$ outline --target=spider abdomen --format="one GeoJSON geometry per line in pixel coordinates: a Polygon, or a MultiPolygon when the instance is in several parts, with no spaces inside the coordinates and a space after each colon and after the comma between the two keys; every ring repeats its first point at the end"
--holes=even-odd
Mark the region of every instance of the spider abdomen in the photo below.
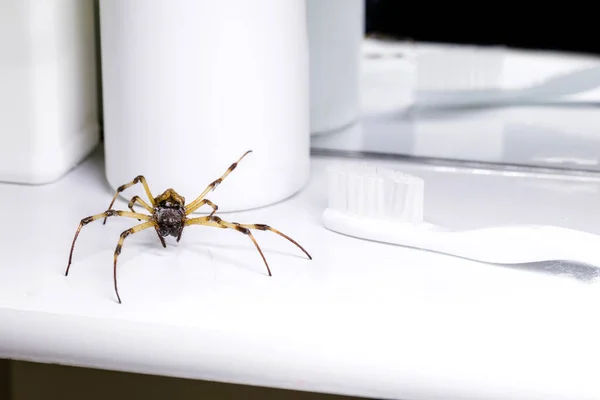
{"type": "Polygon", "coordinates": [[[185,211],[183,207],[177,206],[172,207],[157,207],[155,214],[156,222],[158,226],[158,231],[160,235],[164,237],[171,236],[178,237],[180,232],[183,227],[185,220],[185,211]]]}

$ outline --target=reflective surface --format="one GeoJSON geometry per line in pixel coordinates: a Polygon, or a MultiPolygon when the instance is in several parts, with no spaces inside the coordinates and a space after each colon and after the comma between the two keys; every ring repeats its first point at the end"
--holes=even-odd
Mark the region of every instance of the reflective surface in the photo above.
{"type": "MultiPolygon", "coordinates": [[[[445,165],[476,163],[477,167],[509,169],[549,168],[561,173],[600,172],[600,88],[594,86],[594,76],[588,76],[587,85],[581,85],[580,92],[567,96],[550,96],[541,103],[530,105],[510,104],[504,107],[426,107],[415,104],[414,90],[425,87],[428,82],[422,82],[424,71],[419,74],[419,56],[451,47],[432,44],[391,43],[367,39],[364,43],[361,76],[362,118],[357,124],[313,137],[312,144],[313,152],[320,153],[334,151],[338,154],[349,152],[381,156],[394,156],[407,160],[445,165]]],[[[573,72],[599,65],[600,58],[552,52],[531,52],[506,49],[500,76],[496,82],[486,82],[504,90],[532,87],[551,81],[560,81],[563,87],[586,83],[568,78],[573,72]]],[[[468,74],[476,68],[467,62],[474,57],[465,57],[465,70],[449,68],[457,65],[428,65],[427,76],[433,87],[443,92],[456,86],[465,87],[470,83],[468,74]],[[451,83],[452,78],[461,82],[451,83]]]]}
{"type": "Polygon", "coordinates": [[[504,164],[508,167],[512,166],[537,167],[576,171],[600,172],[600,109],[592,106],[532,106],[482,109],[430,110],[407,109],[397,112],[365,117],[361,122],[345,129],[312,138],[312,150],[334,150],[425,158],[444,164],[453,161],[504,164]]]}

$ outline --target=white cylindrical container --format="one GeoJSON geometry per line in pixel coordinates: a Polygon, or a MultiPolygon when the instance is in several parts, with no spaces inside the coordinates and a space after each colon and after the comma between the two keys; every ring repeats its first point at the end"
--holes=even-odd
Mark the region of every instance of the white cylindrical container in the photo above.
{"type": "Polygon", "coordinates": [[[342,128],[356,122],[360,114],[360,96],[359,89],[361,48],[364,35],[365,13],[365,0],[307,0],[307,13],[310,53],[310,104],[311,134],[317,134],[342,128]]]}
{"type": "MultiPolygon", "coordinates": [[[[101,36],[103,66],[106,175],[113,190],[141,175],[145,175],[154,196],[169,188],[175,189],[189,203],[246,151],[253,150],[208,198],[219,206],[219,212],[246,210],[271,204],[286,199],[301,189],[308,180],[310,156],[308,70],[308,45],[305,0],[174,0],[100,0],[101,36]]],[[[144,195],[141,187],[121,193],[125,200],[136,194],[144,195]]],[[[198,211],[210,211],[209,206],[198,211]]]]}
{"type": "Polygon", "coordinates": [[[94,0],[0,0],[0,181],[24,184],[45,184],[60,178],[88,155],[98,144],[100,139],[98,117],[95,26],[95,13],[94,0]]]}

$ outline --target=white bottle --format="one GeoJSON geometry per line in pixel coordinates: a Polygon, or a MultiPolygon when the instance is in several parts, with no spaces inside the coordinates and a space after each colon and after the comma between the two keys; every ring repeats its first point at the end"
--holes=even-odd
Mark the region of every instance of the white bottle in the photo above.
{"type": "MultiPolygon", "coordinates": [[[[305,1],[295,0],[176,0],[100,0],[104,94],[106,176],[113,189],[131,181],[138,175],[145,175],[154,196],[171,187],[190,202],[247,150],[253,150],[208,198],[219,206],[219,212],[243,210],[269,205],[289,197],[301,189],[308,180],[310,155],[308,72],[308,46],[305,1]]],[[[144,195],[142,187],[122,193],[122,200],[128,200],[135,194],[144,195]]],[[[209,212],[209,207],[197,211],[209,212]]]]}
{"type": "Polygon", "coordinates": [[[318,134],[336,130],[356,122],[360,116],[360,96],[359,89],[361,50],[364,34],[365,0],[307,0],[310,55],[310,102],[311,134],[318,134]]]}
{"type": "Polygon", "coordinates": [[[42,184],[57,180],[87,156],[99,143],[96,61],[95,22],[94,0],[0,0],[0,181],[13,183],[42,184]]]}

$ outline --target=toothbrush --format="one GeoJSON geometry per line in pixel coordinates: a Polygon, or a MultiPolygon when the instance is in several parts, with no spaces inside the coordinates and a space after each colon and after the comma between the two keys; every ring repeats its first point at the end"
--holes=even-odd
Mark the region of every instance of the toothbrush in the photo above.
{"type": "Polygon", "coordinates": [[[388,168],[380,168],[366,164],[346,166],[333,166],[327,171],[328,187],[328,207],[323,211],[322,219],[326,228],[332,231],[357,238],[427,250],[487,263],[500,264],[516,264],[554,260],[583,262],[600,268],[600,236],[560,227],[533,225],[523,225],[501,226],[470,230],[454,231],[423,221],[424,180],[420,178],[388,168]]]}
{"type": "Polygon", "coordinates": [[[555,102],[567,96],[583,93],[600,87],[600,64],[597,63],[535,82],[527,87],[504,89],[500,85],[507,51],[503,48],[459,48],[443,51],[433,51],[417,55],[415,69],[417,78],[413,98],[415,106],[441,106],[541,104],[555,102]]]}

